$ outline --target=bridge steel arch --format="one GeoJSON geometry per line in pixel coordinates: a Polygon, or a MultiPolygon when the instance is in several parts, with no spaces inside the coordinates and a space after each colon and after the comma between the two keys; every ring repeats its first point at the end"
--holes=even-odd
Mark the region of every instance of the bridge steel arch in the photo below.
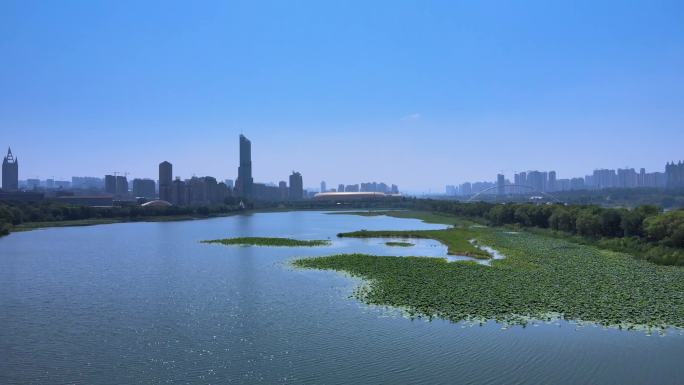
{"type": "MultiPolygon", "coordinates": [[[[551,194],[541,191],[536,190],[534,187],[528,185],[516,184],[506,184],[503,188],[510,187],[519,187],[531,189],[533,193],[537,193],[541,194],[550,198],[557,203],[563,203],[560,200],[551,194]]],[[[493,186],[479,192],[469,198],[466,202],[471,202],[477,197],[487,192],[498,188],[500,186],[493,186]]]]}

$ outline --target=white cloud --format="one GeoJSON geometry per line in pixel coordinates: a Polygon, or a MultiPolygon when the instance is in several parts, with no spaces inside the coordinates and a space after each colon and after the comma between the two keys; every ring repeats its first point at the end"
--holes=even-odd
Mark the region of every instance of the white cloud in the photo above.
{"type": "Polygon", "coordinates": [[[401,121],[405,121],[416,120],[420,119],[421,115],[420,113],[412,113],[412,114],[405,116],[400,119],[401,121]]]}

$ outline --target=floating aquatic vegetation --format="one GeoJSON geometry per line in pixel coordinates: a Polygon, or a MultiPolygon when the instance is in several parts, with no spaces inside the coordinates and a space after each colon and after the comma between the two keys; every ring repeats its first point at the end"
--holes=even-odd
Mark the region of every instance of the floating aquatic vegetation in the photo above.
{"type": "Polygon", "coordinates": [[[226,245],[253,246],[289,247],[308,247],[329,245],[331,241],[323,240],[299,240],[287,238],[252,237],[238,237],[236,238],[231,238],[201,241],[201,243],[216,243],[226,245]]]}
{"type": "Polygon", "coordinates": [[[385,242],[385,245],[392,247],[410,247],[414,246],[414,244],[410,242],[396,241],[391,241],[389,242],[385,242]]]}
{"type": "Polygon", "coordinates": [[[505,259],[493,260],[490,267],[472,263],[447,263],[443,258],[405,257],[401,258],[358,254],[337,255],[295,260],[294,265],[304,268],[327,269],[347,272],[368,281],[354,292],[354,296],[369,304],[404,308],[413,317],[438,317],[454,321],[493,320],[506,323],[525,324],[531,320],[550,320],[555,317],[629,329],[634,328],[660,330],[670,327],[684,327],[684,269],[680,267],[655,265],[628,255],[530,233],[510,234],[492,229],[481,229],[470,236],[506,255],[505,259]]]}
{"type": "Polygon", "coordinates": [[[369,238],[406,238],[429,239],[436,240],[447,246],[447,254],[452,255],[463,255],[481,259],[486,259],[490,258],[490,254],[486,251],[477,247],[470,242],[474,234],[472,230],[457,228],[451,228],[443,230],[425,230],[393,231],[370,231],[364,230],[338,234],[338,237],[369,238]]]}

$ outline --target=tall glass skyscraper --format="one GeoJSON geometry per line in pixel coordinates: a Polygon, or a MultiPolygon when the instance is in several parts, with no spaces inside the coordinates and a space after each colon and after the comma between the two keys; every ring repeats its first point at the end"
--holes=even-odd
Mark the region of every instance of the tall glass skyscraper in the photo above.
{"type": "Polygon", "coordinates": [[[238,196],[246,198],[252,197],[253,178],[252,177],[251,148],[251,143],[244,135],[240,135],[239,140],[240,138],[240,163],[238,169],[238,177],[236,183],[236,187],[238,196]]]}
{"type": "Polygon", "coordinates": [[[159,199],[170,202],[172,201],[172,186],[173,176],[172,165],[169,161],[164,161],[159,164],[159,199]]]}

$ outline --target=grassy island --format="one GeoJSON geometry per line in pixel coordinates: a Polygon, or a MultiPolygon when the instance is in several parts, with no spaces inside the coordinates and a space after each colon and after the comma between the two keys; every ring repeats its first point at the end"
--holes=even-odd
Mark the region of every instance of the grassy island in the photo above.
{"type": "Polygon", "coordinates": [[[429,239],[437,240],[448,247],[447,253],[451,255],[462,255],[469,256],[480,259],[490,259],[489,253],[474,246],[470,241],[475,235],[474,230],[463,228],[453,228],[442,230],[424,230],[392,231],[370,231],[364,230],[338,234],[338,237],[369,238],[406,238],[429,239]]]}
{"type": "Polygon", "coordinates": [[[309,247],[330,245],[330,241],[324,240],[301,240],[286,238],[252,237],[239,237],[235,238],[231,238],[211,240],[201,241],[203,243],[216,243],[226,245],[253,246],[287,247],[309,247]]]}
{"type": "Polygon", "coordinates": [[[354,293],[357,298],[369,304],[395,306],[405,309],[411,316],[426,317],[435,316],[453,321],[494,319],[503,322],[524,324],[530,319],[550,320],[556,318],[594,322],[603,325],[630,328],[637,326],[658,329],[670,327],[684,327],[684,269],[672,266],[660,266],[620,253],[526,232],[515,234],[497,229],[478,229],[478,240],[506,255],[505,259],[493,261],[490,267],[471,263],[448,263],[442,258],[412,257],[389,257],[353,254],[301,259],[294,262],[298,267],[342,271],[367,280],[368,284],[358,288],[354,293]]]}
{"type": "Polygon", "coordinates": [[[391,242],[385,242],[385,245],[392,247],[410,247],[414,246],[414,244],[409,242],[395,241],[391,242]]]}

